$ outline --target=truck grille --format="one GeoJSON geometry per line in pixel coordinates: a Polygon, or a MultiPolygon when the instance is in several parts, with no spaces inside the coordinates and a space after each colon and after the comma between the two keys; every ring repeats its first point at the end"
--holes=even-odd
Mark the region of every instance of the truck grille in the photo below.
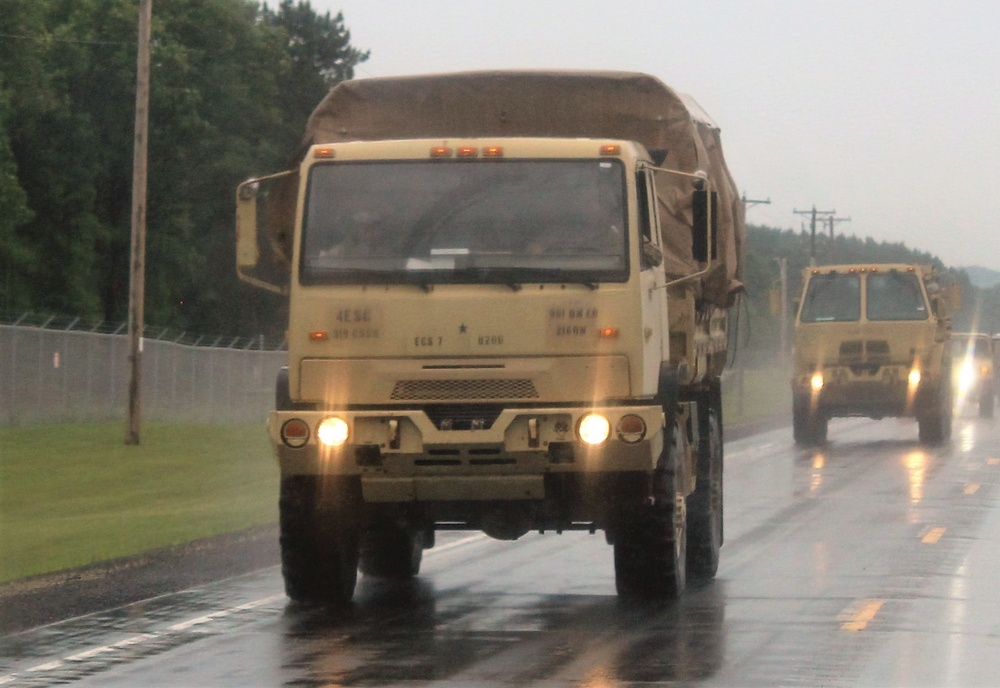
{"type": "Polygon", "coordinates": [[[889,360],[890,351],[888,342],[884,340],[852,340],[842,342],[839,349],[839,354],[842,362],[847,363],[859,362],[863,360],[885,362],[889,360]]]}
{"type": "Polygon", "coordinates": [[[480,379],[478,380],[401,380],[396,383],[391,396],[392,400],[442,401],[464,399],[476,400],[511,399],[529,399],[538,397],[538,393],[530,379],[480,379]]]}
{"type": "Polygon", "coordinates": [[[441,404],[439,405],[428,405],[423,410],[428,417],[439,430],[461,430],[490,429],[504,408],[502,405],[484,404],[441,404]]]}

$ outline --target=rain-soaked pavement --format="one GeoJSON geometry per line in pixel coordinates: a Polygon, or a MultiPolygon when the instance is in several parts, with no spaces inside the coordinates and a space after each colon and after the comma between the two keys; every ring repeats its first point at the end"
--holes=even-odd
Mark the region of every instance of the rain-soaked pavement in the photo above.
{"type": "Polygon", "coordinates": [[[1000,421],[978,419],[974,410],[960,413],[949,447],[921,448],[913,421],[832,421],[829,444],[819,452],[794,448],[788,427],[726,444],[726,542],[717,579],[666,605],[630,606],[615,598],[611,552],[600,534],[529,535],[514,543],[497,542],[475,533],[439,533],[438,546],[426,552],[420,577],[405,585],[361,579],[354,607],[337,615],[288,605],[275,566],[231,579],[0,638],[0,686],[161,686],[572,686],[602,688],[636,685],[774,686],[998,686],[1000,675],[1000,547],[1000,421]]]}

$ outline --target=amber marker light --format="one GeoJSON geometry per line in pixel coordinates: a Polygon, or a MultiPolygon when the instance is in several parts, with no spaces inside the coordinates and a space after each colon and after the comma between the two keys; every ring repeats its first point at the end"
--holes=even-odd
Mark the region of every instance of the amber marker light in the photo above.
{"type": "Polygon", "coordinates": [[[621,146],[618,144],[607,144],[600,147],[599,151],[601,156],[621,156],[621,146]]]}
{"type": "Polygon", "coordinates": [[[478,157],[479,152],[477,148],[472,146],[463,146],[456,149],[456,156],[460,158],[473,158],[478,157]]]}
{"type": "Polygon", "coordinates": [[[430,157],[435,158],[442,158],[451,157],[452,153],[452,149],[446,146],[437,146],[431,148],[430,153],[430,157]]]}
{"type": "Polygon", "coordinates": [[[598,337],[602,339],[614,339],[619,336],[619,332],[618,328],[607,327],[603,328],[598,328],[598,337]]]}
{"type": "Polygon", "coordinates": [[[645,422],[640,416],[633,414],[629,414],[622,417],[617,424],[617,429],[618,437],[623,441],[630,444],[634,444],[639,442],[645,438],[647,428],[645,422]]]}
{"type": "Polygon", "coordinates": [[[306,445],[310,436],[310,430],[308,425],[302,419],[293,418],[285,422],[282,426],[280,432],[281,439],[286,446],[295,449],[300,448],[306,445]]]}
{"type": "Polygon", "coordinates": [[[327,331],[313,331],[308,333],[309,341],[317,342],[321,342],[329,340],[329,335],[327,331]]]}
{"type": "Polygon", "coordinates": [[[335,157],[335,150],[331,147],[319,147],[321,148],[316,148],[314,154],[316,158],[331,158],[335,157]]]}
{"type": "Polygon", "coordinates": [[[500,146],[487,146],[482,149],[482,153],[483,157],[490,158],[499,158],[503,157],[503,148],[500,146]]]}

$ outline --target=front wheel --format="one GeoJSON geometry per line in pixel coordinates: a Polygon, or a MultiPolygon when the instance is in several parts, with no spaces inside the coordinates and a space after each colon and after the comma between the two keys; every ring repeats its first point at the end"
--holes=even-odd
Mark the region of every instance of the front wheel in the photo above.
{"type": "Polygon", "coordinates": [[[811,410],[808,401],[795,401],[793,405],[793,434],[795,442],[802,446],[815,446],[823,444],[827,441],[828,429],[828,419],[819,413],[811,410]]]}
{"type": "Polygon", "coordinates": [[[326,484],[313,476],[291,476],[281,478],[279,505],[279,526],[282,569],[286,593],[294,601],[335,605],[345,604],[351,600],[356,585],[359,549],[359,529],[355,510],[350,509],[357,501],[349,484],[334,483],[326,484]]]}
{"type": "Polygon", "coordinates": [[[930,408],[918,417],[918,435],[921,443],[931,445],[943,444],[951,437],[953,414],[952,405],[953,401],[949,375],[945,377],[936,393],[933,403],[930,408]]]}
{"type": "Polygon", "coordinates": [[[979,402],[979,417],[988,419],[993,417],[994,411],[994,394],[991,386],[981,394],[979,402]]]}
{"type": "Polygon", "coordinates": [[[682,479],[680,461],[682,437],[679,426],[675,423],[671,437],[667,441],[660,466],[654,471],[651,499],[647,502],[626,507],[616,527],[614,546],[614,557],[616,589],[620,596],[660,599],[678,598],[686,586],[687,523],[686,501],[682,491],[682,479]]]}
{"type": "Polygon", "coordinates": [[[699,414],[699,450],[696,489],[687,499],[688,524],[687,551],[687,573],[694,580],[705,580],[713,578],[717,572],[723,538],[723,447],[720,410],[713,405],[707,413],[699,414]]]}

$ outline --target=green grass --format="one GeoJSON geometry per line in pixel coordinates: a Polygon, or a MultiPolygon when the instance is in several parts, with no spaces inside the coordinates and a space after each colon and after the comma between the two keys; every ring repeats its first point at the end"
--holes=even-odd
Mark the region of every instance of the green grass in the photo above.
{"type": "MultiPolygon", "coordinates": [[[[263,425],[228,426],[143,424],[140,446],[124,446],[125,423],[54,425],[0,428],[0,582],[74,567],[277,521],[278,472],[263,425]]],[[[737,376],[729,375],[723,385],[724,418],[728,426],[790,414],[789,374],[779,369],[745,371],[741,389],[737,376]]]]}
{"type": "Polygon", "coordinates": [[[0,428],[0,582],[143,552],[148,550],[277,521],[278,472],[263,426],[143,425],[139,446],[124,446],[125,423],[56,425],[0,428]]]}

